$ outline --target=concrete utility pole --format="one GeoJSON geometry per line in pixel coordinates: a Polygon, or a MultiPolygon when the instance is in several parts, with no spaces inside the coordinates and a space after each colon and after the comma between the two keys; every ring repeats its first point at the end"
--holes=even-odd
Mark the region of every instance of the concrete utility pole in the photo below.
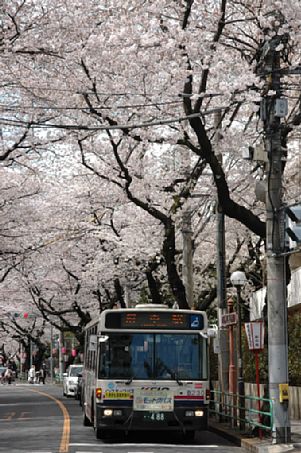
{"type": "MultiPolygon", "coordinates": [[[[229,367],[229,353],[228,334],[227,329],[221,329],[221,316],[227,312],[226,293],[225,262],[225,216],[217,199],[216,206],[216,248],[217,252],[216,261],[217,283],[218,318],[218,322],[219,328],[218,332],[219,348],[219,380],[222,392],[228,392],[229,388],[229,375],[228,371],[229,367]]],[[[220,132],[222,119],[221,118],[221,111],[219,110],[214,114],[215,136],[214,145],[218,148],[220,140],[220,132]]],[[[222,165],[222,154],[217,149],[217,157],[222,165]]]]}
{"type": "Polygon", "coordinates": [[[192,213],[190,207],[183,212],[182,223],[183,252],[183,282],[185,287],[187,302],[190,308],[192,308],[194,304],[193,297],[193,252],[192,231],[192,227],[191,223],[192,213]]]}
{"type": "Polygon", "coordinates": [[[286,267],[284,252],[284,240],[283,235],[284,227],[282,201],[282,160],[283,154],[281,146],[281,117],[285,117],[286,100],[281,97],[280,62],[280,51],[276,50],[277,46],[282,43],[283,37],[276,35],[266,42],[262,50],[262,61],[261,70],[265,76],[265,93],[261,102],[261,118],[264,124],[265,140],[265,147],[268,158],[266,177],[267,177],[266,210],[266,242],[267,278],[268,331],[269,371],[269,395],[273,402],[273,426],[272,431],[273,443],[286,443],[290,441],[290,426],[287,401],[281,403],[281,394],[280,389],[288,384],[288,357],[287,324],[286,277],[285,271],[286,267]]]}
{"type": "MultiPolygon", "coordinates": [[[[216,237],[217,247],[217,257],[216,261],[217,271],[217,293],[218,305],[219,309],[226,313],[227,306],[226,301],[226,290],[225,267],[225,216],[217,199],[216,215],[217,233],[216,237]]],[[[221,117],[221,110],[215,112],[214,121],[216,130],[214,143],[217,147],[220,141],[221,117]]],[[[222,155],[219,151],[217,154],[220,163],[222,164],[222,155]]]]}
{"type": "Polygon", "coordinates": [[[64,360],[62,352],[62,348],[64,344],[64,336],[62,330],[60,330],[59,333],[59,377],[60,383],[63,379],[64,367],[64,360]]]}

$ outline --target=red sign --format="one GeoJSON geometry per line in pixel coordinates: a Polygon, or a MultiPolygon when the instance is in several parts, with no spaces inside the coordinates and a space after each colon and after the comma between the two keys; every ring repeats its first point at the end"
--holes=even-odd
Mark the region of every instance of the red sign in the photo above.
{"type": "Polygon", "coordinates": [[[225,327],[230,325],[234,325],[237,324],[238,318],[237,313],[235,312],[230,312],[232,313],[222,314],[221,319],[221,326],[225,327]]]}

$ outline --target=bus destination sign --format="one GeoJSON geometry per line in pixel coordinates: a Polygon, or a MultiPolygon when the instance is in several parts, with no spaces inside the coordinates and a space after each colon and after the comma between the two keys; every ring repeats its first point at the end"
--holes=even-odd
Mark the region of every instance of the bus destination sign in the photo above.
{"type": "Polygon", "coordinates": [[[170,311],[172,312],[164,311],[142,311],[122,311],[120,312],[116,311],[107,313],[106,317],[105,326],[106,328],[123,329],[164,329],[187,330],[202,330],[204,327],[204,320],[201,313],[185,313],[170,311]]]}

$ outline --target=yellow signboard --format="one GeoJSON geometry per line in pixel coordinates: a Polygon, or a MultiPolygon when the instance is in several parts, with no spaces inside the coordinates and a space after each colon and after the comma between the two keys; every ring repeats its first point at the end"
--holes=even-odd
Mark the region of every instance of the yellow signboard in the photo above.
{"type": "Polygon", "coordinates": [[[131,392],[123,391],[106,391],[104,395],[104,398],[109,399],[131,399],[132,395],[132,393],[131,392]]]}
{"type": "Polygon", "coordinates": [[[279,399],[280,403],[282,403],[289,400],[289,385],[286,383],[282,384],[279,384],[279,399]]]}

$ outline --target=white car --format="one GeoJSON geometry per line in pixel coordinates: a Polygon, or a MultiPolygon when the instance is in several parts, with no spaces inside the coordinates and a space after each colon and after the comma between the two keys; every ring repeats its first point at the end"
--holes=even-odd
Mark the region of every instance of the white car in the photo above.
{"type": "Polygon", "coordinates": [[[66,396],[74,396],[75,398],[77,388],[78,380],[78,375],[82,373],[83,367],[83,365],[71,365],[67,368],[66,373],[63,374],[63,395],[66,396]]]}

